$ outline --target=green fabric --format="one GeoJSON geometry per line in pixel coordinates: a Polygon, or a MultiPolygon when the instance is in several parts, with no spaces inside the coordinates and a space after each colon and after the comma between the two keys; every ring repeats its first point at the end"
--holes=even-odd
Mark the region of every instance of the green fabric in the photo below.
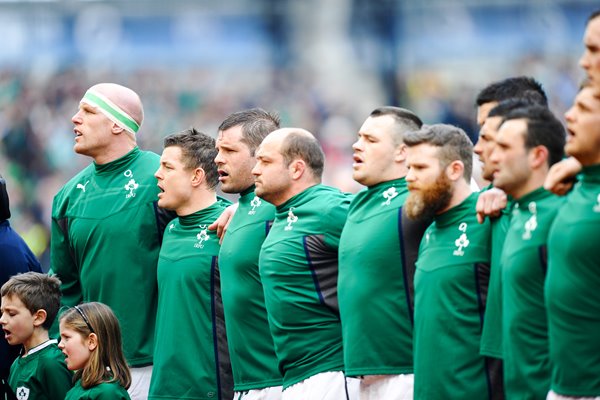
{"type": "Polygon", "coordinates": [[[550,388],[550,370],[548,346],[546,308],[544,302],[544,284],[547,266],[546,246],[550,227],[564,199],[554,195],[540,187],[518,200],[514,208],[510,226],[507,234],[502,258],[503,296],[503,314],[502,333],[504,340],[504,373],[505,391],[508,399],[537,399],[544,400],[550,388]]]}
{"type": "Polygon", "coordinates": [[[486,375],[485,358],[479,354],[485,294],[489,278],[490,250],[491,227],[488,221],[483,224],[477,223],[475,209],[478,193],[473,193],[466,200],[435,218],[422,240],[415,277],[415,307],[414,368],[415,376],[414,399],[487,399],[489,389],[486,375]]]}
{"type": "Polygon", "coordinates": [[[57,346],[56,340],[50,340],[31,350],[29,354],[25,357],[18,357],[13,363],[11,367],[8,382],[11,389],[19,399],[42,400],[64,400],[66,393],[72,388],[72,374],[67,368],[65,361],[65,357],[57,346]]]}
{"type": "Polygon", "coordinates": [[[81,380],[78,380],[73,387],[67,394],[64,400],[130,400],[127,390],[121,386],[116,382],[105,382],[85,390],[81,385],[81,380]]]}
{"type": "Polygon", "coordinates": [[[279,361],[279,369],[283,375],[283,388],[287,387],[318,373],[343,370],[342,334],[337,303],[337,270],[339,238],[347,215],[350,197],[335,189],[320,185],[315,185],[296,195],[277,208],[275,221],[262,247],[259,260],[260,277],[263,283],[270,327],[279,361]]]}
{"type": "Polygon", "coordinates": [[[545,298],[548,310],[548,318],[552,377],[551,388],[558,394],[569,396],[600,396],[600,189],[600,165],[583,168],[580,182],[568,196],[565,204],[559,211],[551,228],[548,241],[549,261],[545,298]]]}
{"type": "Polygon", "coordinates": [[[408,303],[408,295],[412,300],[412,293],[407,294],[412,288],[413,273],[408,273],[404,267],[403,240],[401,233],[402,206],[408,194],[406,182],[403,178],[374,185],[358,193],[352,202],[340,240],[339,251],[339,279],[338,286],[340,311],[342,323],[345,367],[346,375],[351,376],[382,374],[409,374],[413,373],[412,352],[412,304],[408,303]],[[410,280],[409,288],[404,286],[410,280]]]}
{"type": "Polygon", "coordinates": [[[161,230],[158,223],[156,208],[157,195],[159,191],[154,173],[159,165],[159,155],[136,148],[125,156],[110,163],[99,165],[94,163],[86,168],[67,183],[54,198],[52,215],[51,250],[51,269],[61,280],[62,306],[74,306],[81,302],[98,301],[109,305],[120,320],[125,356],[132,367],[152,364],[157,294],[156,279],[156,269],[160,244],[161,230]]]}
{"type": "Polygon", "coordinates": [[[255,196],[253,187],[240,195],[238,208],[229,226],[222,243],[219,255],[223,300],[233,374],[236,392],[281,385],[282,379],[277,367],[277,361],[272,337],[269,328],[263,289],[259,274],[258,261],[261,246],[266,237],[269,228],[275,216],[275,206],[255,196]]]}
{"type": "MultiPolygon", "coordinates": [[[[481,340],[480,353],[483,355],[500,359],[503,357],[502,336],[502,267],[501,258],[507,231],[510,224],[510,218],[514,201],[509,197],[507,205],[499,217],[491,219],[492,242],[491,253],[491,271],[481,340]]],[[[493,188],[490,184],[484,191],[493,188]]]]}
{"type": "Polygon", "coordinates": [[[222,339],[226,351],[225,333],[222,318],[222,307],[217,259],[220,247],[216,232],[207,230],[207,226],[216,220],[226,207],[217,201],[212,205],[191,215],[179,217],[171,222],[166,229],[158,264],[158,279],[159,293],[156,338],[154,353],[154,365],[150,389],[149,399],[167,399],[228,400],[233,397],[231,372],[227,352],[223,353],[219,345],[222,339]],[[225,371],[221,370],[222,365],[226,366],[225,371]]]}

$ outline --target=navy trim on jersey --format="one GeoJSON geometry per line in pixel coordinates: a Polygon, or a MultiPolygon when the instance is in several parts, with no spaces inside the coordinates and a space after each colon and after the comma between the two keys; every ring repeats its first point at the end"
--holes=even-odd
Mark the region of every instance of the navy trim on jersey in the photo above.
{"type": "Polygon", "coordinates": [[[414,278],[415,270],[414,261],[413,261],[411,270],[409,271],[410,266],[407,261],[403,219],[404,215],[402,211],[402,207],[398,209],[398,232],[400,252],[402,264],[402,272],[404,287],[404,291],[406,298],[406,302],[410,321],[412,326],[414,326],[414,278]]]}
{"type": "Polygon", "coordinates": [[[547,275],[548,260],[547,245],[543,245],[538,247],[538,254],[540,262],[540,266],[541,266],[544,277],[547,275]]]}
{"type": "Polygon", "coordinates": [[[323,235],[312,235],[303,237],[303,245],[307,262],[310,269],[317,294],[321,303],[328,308],[339,318],[339,308],[337,292],[338,264],[337,252],[327,246],[323,235]]]}
{"type": "Polygon", "coordinates": [[[482,330],[483,328],[483,324],[485,311],[487,300],[487,295],[489,287],[490,274],[491,270],[490,265],[485,263],[477,263],[474,267],[475,282],[477,299],[478,303],[481,325],[482,330]]]}
{"type": "Polygon", "coordinates": [[[218,391],[217,400],[223,400],[228,399],[233,397],[233,377],[225,371],[231,371],[231,367],[225,328],[224,314],[221,293],[220,276],[217,256],[213,256],[211,263],[211,315],[213,331],[213,344],[215,357],[216,375],[216,379],[218,391]],[[223,389],[231,388],[227,390],[223,389]]]}

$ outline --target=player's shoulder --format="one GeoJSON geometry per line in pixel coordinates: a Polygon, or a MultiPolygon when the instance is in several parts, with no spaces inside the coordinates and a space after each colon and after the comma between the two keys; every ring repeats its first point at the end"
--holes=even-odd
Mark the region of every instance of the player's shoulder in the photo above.
{"type": "Polygon", "coordinates": [[[94,165],[90,164],[74,176],[63,185],[59,190],[54,197],[54,201],[55,203],[63,201],[67,199],[70,193],[72,193],[76,188],[78,184],[84,184],[94,172],[94,165]]]}

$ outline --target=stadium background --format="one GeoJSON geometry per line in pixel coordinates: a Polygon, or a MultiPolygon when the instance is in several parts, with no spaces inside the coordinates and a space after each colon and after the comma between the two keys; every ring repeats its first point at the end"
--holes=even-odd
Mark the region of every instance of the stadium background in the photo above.
{"type": "Polygon", "coordinates": [[[386,104],[406,106],[421,115],[426,123],[443,122],[459,125],[474,139],[476,135],[474,100],[478,90],[493,80],[521,74],[535,76],[549,93],[552,109],[561,116],[570,105],[583,74],[577,65],[586,18],[599,4],[593,0],[291,0],[136,0],[102,1],[78,0],[0,1],[0,172],[8,182],[13,216],[10,221],[48,268],[49,227],[52,198],[59,188],[90,160],[72,152],[73,135],[71,119],[85,90],[94,83],[110,80],[133,88],[140,94],[145,107],[145,121],[138,136],[141,147],[161,153],[163,136],[191,126],[215,136],[218,124],[231,112],[254,106],[280,112],[283,125],[306,127],[320,138],[327,155],[325,182],[351,192],[360,189],[351,179],[351,147],[359,126],[373,108],[386,104]]]}

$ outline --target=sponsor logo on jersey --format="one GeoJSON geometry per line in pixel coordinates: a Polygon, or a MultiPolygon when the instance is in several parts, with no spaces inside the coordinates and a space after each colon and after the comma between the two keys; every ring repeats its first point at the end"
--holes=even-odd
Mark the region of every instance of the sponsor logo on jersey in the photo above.
{"type": "Polygon", "coordinates": [[[30,390],[29,388],[25,387],[17,387],[16,394],[17,399],[20,400],[26,400],[29,398],[30,390]]]}
{"type": "Polygon", "coordinates": [[[293,229],[293,228],[292,224],[296,223],[298,221],[298,217],[294,215],[293,211],[294,209],[292,206],[288,212],[287,222],[287,226],[283,229],[286,231],[289,231],[293,229]]]}
{"type": "Polygon", "coordinates": [[[84,194],[86,191],[86,187],[89,182],[89,180],[87,180],[84,184],[78,183],[76,186],[77,189],[81,189],[84,194]]]}
{"type": "Polygon", "coordinates": [[[458,256],[462,256],[465,254],[464,253],[463,249],[469,246],[470,242],[468,238],[466,233],[467,229],[467,223],[464,222],[459,225],[458,230],[463,233],[455,240],[455,246],[458,248],[454,250],[453,255],[458,256]]]}
{"type": "Polygon", "coordinates": [[[199,226],[201,230],[196,236],[196,237],[198,241],[194,246],[196,248],[203,248],[204,246],[204,242],[210,239],[210,238],[207,232],[207,225],[199,225],[199,226]]]}
{"type": "Polygon", "coordinates": [[[257,196],[255,196],[251,202],[250,201],[250,205],[253,207],[251,208],[253,209],[249,210],[248,215],[253,215],[256,213],[255,209],[261,206],[262,202],[260,198],[257,196]]]}
{"type": "Polygon", "coordinates": [[[128,178],[131,178],[128,182],[124,187],[124,188],[128,193],[126,194],[126,198],[130,198],[135,197],[136,193],[134,192],[139,186],[139,184],[133,178],[133,172],[130,170],[126,170],[123,175],[128,178]]]}
{"type": "Polygon", "coordinates": [[[382,195],[387,200],[382,203],[383,206],[389,206],[391,202],[391,200],[398,196],[398,192],[396,188],[392,186],[385,191],[384,191],[382,195]]]}
{"type": "Polygon", "coordinates": [[[532,215],[531,216],[526,222],[524,226],[525,231],[522,236],[523,240],[527,240],[531,239],[531,233],[535,231],[536,230],[538,225],[537,223],[537,219],[536,215],[537,211],[537,207],[535,202],[531,202],[528,206],[529,210],[532,215]]]}
{"type": "Polygon", "coordinates": [[[172,222],[169,226],[169,232],[171,232],[174,228],[175,226],[172,222]]]}

